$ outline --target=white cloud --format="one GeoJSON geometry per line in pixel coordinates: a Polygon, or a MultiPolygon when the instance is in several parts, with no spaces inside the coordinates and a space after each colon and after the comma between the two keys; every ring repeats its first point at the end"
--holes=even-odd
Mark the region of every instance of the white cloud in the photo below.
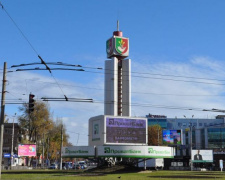
{"type": "MultiPolygon", "coordinates": [[[[193,81],[199,81],[209,83],[221,84],[222,83],[216,80],[212,81],[200,79],[192,78],[175,77],[175,76],[198,77],[210,79],[217,79],[221,74],[220,69],[221,62],[213,61],[208,58],[207,61],[208,65],[214,64],[213,69],[205,69],[198,65],[194,63],[192,58],[191,63],[186,62],[182,63],[173,62],[155,63],[148,64],[144,63],[140,63],[139,59],[132,63],[132,70],[134,66],[136,72],[147,72],[150,74],[140,74],[140,76],[147,76],[150,78],[132,78],[132,92],[142,92],[141,94],[135,93],[132,94],[133,102],[139,102],[148,104],[153,105],[180,107],[198,108],[202,109],[206,108],[211,109],[216,107],[219,109],[224,109],[225,107],[223,102],[225,97],[218,95],[223,95],[225,88],[221,85],[198,83],[190,82],[193,81]],[[172,75],[174,76],[167,76],[153,75],[151,74],[172,75]],[[172,79],[170,80],[162,80],[164,79],[172,79]],[[191,81],[189,82],[182,82],[184,81],[191,81]],[[175,81],[180,80],[182,81],[175,81]]],[[[132,107],[132,112],[136,115],[144,115],[148,113],[155,114],[161,114],[166,115],[169,117],[181,116],[183,114],[195,114],[200,117],[206,117],[209,113],[211,117],[213,115],[218,115],[213,113],[198,111],[185,111],[177,109],[155,108],[150,106],[148,107],[132,107]]],[[[202,61],[204,59],[199,57],[202,61]]]]}
{"type": "MultiPolygon", "coordinates": [[[[183,107],[191,108],[210,109],[214,108],[221,109],[225,109],[224,100],[224,96],[225,88],[221,85],[214,85],[223,82],[215,80],[208,80],[192,78],[174,77],[179,76],[196,77],[216,79],[221,78],[223,73],[221,63],[220,61],[216,61],[209,58],[201,57],[191,58],[189,62],[157,62],[144,60],[144,62],[137,58],[132,61],[132,72],[140,72],[132,75],[132,103],[138,103],[138,106],[132,106],[132,116],[146,116],[148,113],[166,115],[169,117],[183,117],[183,115],[190,117],[194,115],[199,118],[213,117],[219,113],[214,113],[199,111],[190,111],[179,109],[183,107]],[[188,82],[183,81],[202,81],[216,84],[209,84],[188,82]],[[156,107],[156,105],[167,107],[178,107],[178,109],[163,108],[156,107]],[[133,76],[144,76],[147,78],[133,77],[133,76]],[[139,74],[141,72],[147,74],[139,74]],[[146,103],[147,107],[143,106],[146,103]],[[165,76],[167,75],[174,75],[172,76],[165,76]],[[174,81],[176,80],[183,80],[181,81],[174,81]]],[[[62,91],[51,76],[41,74],[26,72],[16,72],[7,75],[8,82],[7,87],[7,94],[6,99],[17,99],[21,98],[28,103],[28,94],[31,92],[35,94],[37,99],[44,97],[63,97],[64,93],[70,98],[92,98],[96,101],[104,101],[104,75],[92,73],[86,74],[80,74],[74,80],[72,75],[66,79],[56,78],[62,89],[62,91]]],[[[55,102],[48,102],[55,118],[61,118],[66,126],[71,142],[75,145],[88,145],[88,118],[99,115],[104,113],[104,103],[87,103],[61,102],[55,102]]],[[[17,105],[6,105],[6,113],[12,115],[18,111],[17,105]]]]}

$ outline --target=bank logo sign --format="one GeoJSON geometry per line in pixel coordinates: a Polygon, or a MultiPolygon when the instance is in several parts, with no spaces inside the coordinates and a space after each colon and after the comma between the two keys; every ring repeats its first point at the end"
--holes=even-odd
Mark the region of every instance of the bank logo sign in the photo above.
{"type": "Polygon", "coordinates": [[[131,148],[129,149],[123,149],[125,150],[121,149],[115,149],[111,147],[112,148],[108,147],[105,147],[104,150],[105,155],[106,154],[110,153],[115,154],[141,154],[141,150],[135,150],[131,148]]]}
{"type": "Polygon", "coordinates": [[[157,149],[159,150],[152,148],[148,148],[148,153],[152,155],[170,155],[171,153],[170,149],[157,149]]]}
{"type": "Polygon", "coordinates": [[[173,158],[174,156],[174,148],[172,147],[167,147],[159,146],[161,147],[153,146],[131,146],[127,145],[129,146],[98,146],[97,149],[97,156],[100,157],[121,157],[140,158],[173,158]]]}
{"type": "Polygon", "coordinates": [[[107,118],[107,127],[119,127],[134,128],[146,128],[146,120],[137,119],[133,119],[117,118],[107,118]]]}
{"type": "Polygon", "coordinates": [[[94,147],[90,146],[91,147],[87,146],[74,146],[70,147],[63,147],[62,152],[62,156],[65,157],[91,157],[95,156],[95,151],[94,147]]]}
{"type": "Polygon", "coordinates": [[[93,127],[92,130],[92,141],[99,141],[100,139],[100,120],[97,120],[92,122],[93,123],[92,126],[93,127]]]}
{"type": "Polygon", "coordinates": [[[132,144],[130,145],[138,144],[147,145],[147,119],[143,118],[144,119],[134,118],[122,118],[110,117],[106,117],[106,143],[109,144],[132,144]]]}
{"type": "Polygon", "coordinates": [[[94,124],[94,133],[95,135],[99,134],[99,124],[94,124]]]}

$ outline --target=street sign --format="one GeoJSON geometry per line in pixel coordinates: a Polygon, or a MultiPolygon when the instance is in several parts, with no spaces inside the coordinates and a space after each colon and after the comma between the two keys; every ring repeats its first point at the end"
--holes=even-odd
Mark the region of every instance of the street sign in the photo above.
{"type": "Polygon", "coordinates": [[[11,156],[11,154],[7,153],[5,153],[4,156],[4,158],[10,158],[11,156]]]}

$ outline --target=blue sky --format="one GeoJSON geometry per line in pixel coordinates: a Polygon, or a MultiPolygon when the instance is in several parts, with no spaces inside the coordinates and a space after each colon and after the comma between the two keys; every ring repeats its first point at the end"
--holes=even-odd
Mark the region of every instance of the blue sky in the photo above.
{"type": "MultiPolygon", "coordinates": [[[[33,50],[9,18],[4,10],[0,9],[1,26],[0,31],[1,36],[0,47],[0,69],[3,68],[3,62],[7,61],[8,67],[24,63],[40,62],[35,51],[47,62],[61,62],[73,64],[79,64],[86,67],[104,67],[104,62],[106,58],[105,42],[116,29],[116,20],[120,20],[120,29],[125,37],[130,38],[130,53],[129,57],[132,61],[132,72],[139,72],[135,75],[148,77],[132,77],[132,103],[138,103],[142,106],[132,106],[132,116],[144,116],[149,113],[154,114],[162,114],[171,117],[194,116],[200,118],[214,118],[219,113],[214,113],[199,111],[185,111],[180,108],[185,107],[204,109],[225,109],[224,100],[224,86],[224,82],[218,80],[225,80],[224,66],[225,55],[224,51],[225,43],[225,20],[224,1],[194,0],[183,1],[173,0],[168,1],[158,0],[142,0],[138,1],[130,0],[87,0],[77,1],[71,0],[61,1],[57,0],[51,1],[41,0],[37,1],[31,0],[16,0],[12,1],[0,0],[4,7],[31,43],[35,50],[33,50]],[[155,105],[179,107],[178,109],[156,108],[155,105]],[[196,77],[191,79],[179,78],[180,82],[173,76],[196,77]],[[183,81],[203,81],[206,83],[185,82],[183,81]],[[205,80],[196,78],[215,79],[217,80],[205,80]],[[152,74],[161,74],[166,76],[157,76],[152,74]],[[140,73],[151,73],[144,75],[140,73]],[[144,108],[144,104],[149,105],[144,108]]],[[[44,96],[51,97],[63,97],[64,92],[68,97],[92,98],[96,101],[104,102],[104,71],[97,71],[100,73],[63,71],[53,71],[53,75],[62,87],[62,92],[48,71],[29,71],[25,72],[14,72],[7,75],[8,82],[6,100],[21,98],[28,102],[28,95],[31,91],[39,99],[44,96]]],[[[103,103],[84,104],[64,102],[66,103],[48,102],[55,118],[62,118],[71,137],[71,142],[75,145],[87,145],[88,139],[88,118],[105,113],[103,103]],[[79,139],[76,133],[80,134],[79,139]]],[[[6,105],[6,114],[11,116],[18,111],[18,105],[6,105]]],[[[86,72],[94,70],[85,68],[86,72]]],[[[2,76],[2,69],[0,75],[2,76]]]]}

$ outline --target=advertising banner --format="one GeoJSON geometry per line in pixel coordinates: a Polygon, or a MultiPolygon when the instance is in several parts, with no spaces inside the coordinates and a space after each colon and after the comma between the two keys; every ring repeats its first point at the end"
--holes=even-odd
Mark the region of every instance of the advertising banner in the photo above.
{"type": "Polygon", "coordinates": [[[18,156],[36,156],[36,144],[18,144],[18,156]]]}
{"type": "Polygon", "coordinates": [[[163,130],[163,144],[166,145],[181,145],[182,143],[182,134],[181,130],[163,130]]]}
{"type": "Polygon", "coordinates": [[[192,150],[192,162],[213,162],[213,151],[211,150],[192,150]]]}
{"type": "Polygon", "coordinates": [[[137,144],[147,144],[147,137],[146,139],[147,131],[147,123],[146,119],[133,119],[123,118],[107,117],[106,120],[106,143],[119,143],[126,144],[124,143],[137,144]]]}
{"type": "Polygon", "coordinates": [[[169,147],[147,146],[98,146],[97,149],[97,156],[100,157],[119,157],[138,158],[173,158],[174,156],[174,149],[173,147],[169,147]]]}
{"type": "Polygon", "coordinates": [[[175,149],[172,147],[155,146],[154,146],[147,146],[146,148],[147,152],[146,150],[146,156],[149,158],[173,158],[175,155],[175,149]]]}
{"type": "Polygon", "coordinates": [[[71,147],[63,147],[62,150],[62,156],[65,157],[94,157],[95,155],[95,148],[91,146],[73,146],[71,147]]]}

